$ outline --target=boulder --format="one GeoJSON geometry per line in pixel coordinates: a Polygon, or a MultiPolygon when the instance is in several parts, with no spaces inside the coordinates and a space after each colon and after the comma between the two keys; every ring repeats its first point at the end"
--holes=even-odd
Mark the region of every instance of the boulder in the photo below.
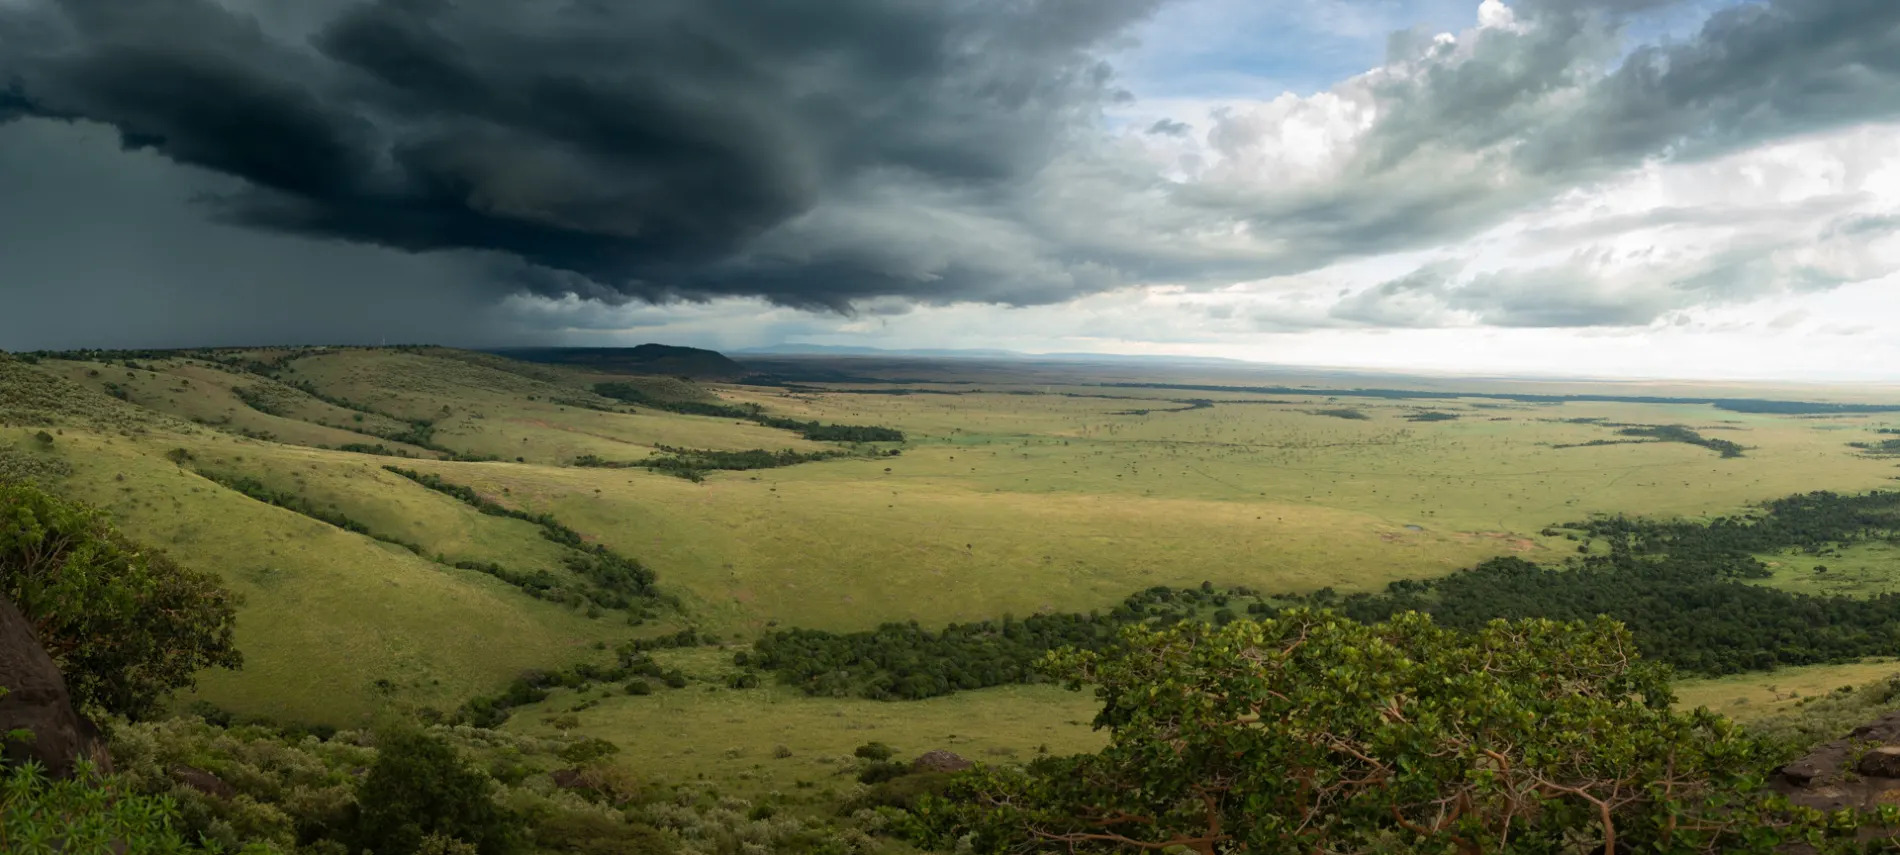
{"type": "MultiPolygon", "coordinates": [[[[1888,714],[1854,729],[1847,737],[1814,747],[1808,754],[1782,767],[1770,781],[1772,788],[1798,806],[1828,812],[1849,809],[1872,811],[1886,805],[1900,804],[1900,712],[1888,714]]],[[[1879,828],[1865,828],[1856,836],[1863,844],[1883,839],[1885,832],[1879,828]]],[[[1788,844],[1778,850],[1793,855],[1806,855],[1816,850],[1803,844],[1788,844]]]]}
{"type": "Polygon", "coordinates": [[[577,768],[555,770],[549,775],[555,787],[566,790],[585,790],[590,789],[581,770],[577,768]]]}
{"type": "Polygon", "coordinates": [[[950,751],[938,749],[927,752],[914,760],[911,765],[912,773],[933,772],[957,772],[972,768],[975,763],[950,751]]]}
{"type": "Polygon", "coordinates": [[[50,777],[71,778],[78,759],[90,759],[104,771],[109,771],[109,761],[96,726],[76,712],[61,673],[35,636],[32,625],[7,597],[0,596],[0,690],[0,734],[23,728],[34,735],[30,740],[6,742],[0,753],[7,765],[33,761],[41,764],[50,777]]]}
{"type": "Polygon", "coordinates": [[[173,780],[182,785],[221,800],[229,800],[237,795],[235,788],[208,771],[187,765],[175,765],[168,770],[173,780]]]}
{"type": "Polygon", "coordinates": [[[1900,746],[1887,745],[1871,749],[1864,754],[1856,764],[1856,772],[1863,776],[1871,778],[1892,779],[1900,778],[1900,746]]]}

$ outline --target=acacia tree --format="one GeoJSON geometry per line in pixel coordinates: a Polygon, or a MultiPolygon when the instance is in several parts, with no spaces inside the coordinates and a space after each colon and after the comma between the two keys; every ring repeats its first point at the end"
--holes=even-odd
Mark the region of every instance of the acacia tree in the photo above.
{"type": "Polygon", "coordinates": [[[1476,853],[1771,851],[1786,840],[1821,842],[1834,830],[1846,835],[1872,817],[1822,816],[1763,794],[1763,773],[1774,765],[1770,749],[1714,713],[1673,713],[1666,668],[1639,660],[1629,631],[1616,622],[1498,621],[1475,633],[1445,629],[1418,612],[1368,626],[1325,611],[1298,610],[1268,621],[1129,628],[1111,653],[1055,653],[1044,665],[1073,686],[1093,682],[1104,705],[1094,724],[1111,732],[1110,744],[1097,754],[1039,760],[1027,768],[981,769],[919,807],[911,830],[925,843],[942,847],[966,835],[979,851],[1152,851],[1180,847],[1196,852],[1311,853],[1375,852],[1476,853]]]}
{"type": "Polygon", "coordinates": [[[31,485],[0,483],[0,594],[10,598],[33,625],[36,637],[61,671],[77,707],[138,718],[155,712],[166,694],[192,684],[196,672],[208,667],[238,668],[243,660],[233,641],[236,598],[211,575],[183,568],[161,553],[144,549],[126,539],[94,509],[57,498],[31,485]]]}

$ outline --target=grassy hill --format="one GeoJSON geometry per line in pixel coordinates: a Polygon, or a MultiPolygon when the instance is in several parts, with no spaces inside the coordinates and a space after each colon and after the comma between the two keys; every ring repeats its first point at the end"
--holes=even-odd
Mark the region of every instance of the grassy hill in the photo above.
{"type": "MultiPolygon", "coordinates": [[[[0,358],[0,477],[31,477],[109,510],[132,535],[222,577],[245,597],[238,632],[249,663],[241,673],[208,675],[198,697],[233,710],[296,720],[350,723],[387,705],[452,709],[528,671],[610,660],[612,646],[693,626],[730,646],[686,658],[708,674],[689,694],[604,701],[581,714],[587,733],[630,735],[676,716],[693,721],[676,737],[699,752],[771,739],[804,753],[834,752],[851,733],[753,722],[776,706],[795,723],[847,709],[767,691],[725,689],[714,667],[762,631],[793,626],[842,631],[913,619],[925,627],[1011,615],[1105,609],[1148,586],[1245,585],[1269,591],[1375,590],[1396,579],[1435,577],[1501,554],[1556,562],[1577,546],[1544,527],[1602,512],[1713,516],[1796,491],[1870,489],[1892,483],[1894,465],[1848,446],[1900,421],[1879,413],[1808,416],[1726,412],[1691,404],[1360,399],[1108,387],[1083,374],[962,382],[748,386],[633,373],[610,359],[533,362],[442,348],[312,348],[41,355],[36,363],[0,358]],[[652,569],[665,601],[598,613],[509,582],[537,574],[562,591],[589,585],[545,525],[496,512],[554,520],[586,549],[603,548],[652,569]],[[694,451],[836,453],[782,468],[698,471],[696,482],[635,464],[694,451]],[[754,419],[677,412],[743,405],[795,421],[898,427],[906,443],[825,443],[754,419]],[[1686,442],[1632,440],[1615,425],[1680,425],[1743,447],[1737,458],[1686,442]],[[475,505],[386,470],[392,464],[473,492],[475,505]],[[601,382],[631,384],[637,403],[594,393],[601,382]]],[[[999,720],[997,751],[1084,738],[1061,730],[1076,716],[1044,694],[1011,691],[970,696],[999,720]]],[[[1838,560],[1839,573],[1816,581],[1806,557],[1770,584],[1878,593],[1896,579],[1871,545],[1838,560]]],[[[948,702],[941,712],[883,717],[886,742],[938,740],[960,708],[948,702]]],[[[518,718],[529,729],[577,698],[558,695],[518,718]]]]}
{"type": "Polygon", "coordinates": [[[715,351],[696,348],[655,344],[643,344],[629,348],[521,348],[496,351],[497,355],[517,361],[573,366],[604,373],[665,375],[700,380],[738,380],[750,372],[744,366],[715,351]]]}

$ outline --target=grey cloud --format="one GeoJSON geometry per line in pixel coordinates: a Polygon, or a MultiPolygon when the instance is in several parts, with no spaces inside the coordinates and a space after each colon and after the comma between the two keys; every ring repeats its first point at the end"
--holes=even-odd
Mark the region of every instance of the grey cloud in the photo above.
{"type": "Polygon", "coordinates": [[[1836,224],[1828,230],[1828,234],[1847,237],[1888,234],[1900,231],[1900,213],[1893,214],[1867,214],[1850,217],[1836,224]]]}
{"type": "Polygon", "coordinates": [[[425,257],[358,245],[342,245],[266,235],[178,214],[194,195],[228,189],[232,182],[183,169],[148,152],[118,155],[116,134],[103,126],[28,119],[0,127],[0,163],[32,163],[32,169],[0,169],[0,257],[0,348],[17,349],[77,347],[169,347],[230,344],[428,342],[474,345],[508,343],[522,334],[491,306],[510,290],[489,274],[494,262],[479,253],[425,257]]]}
{"type": "Polygon", "coordinates": [[[1147,128],[1146,133],[1153,135],[1162,135],[1178,137],[1185,136],[1191,131],[1192,127],[1189,123],[1171,119],[1163,118],[1157,120],[1147,128]]]}
{"type": "MultiPolygon", "coordinates": [[[[264,24],[205,0],[64,0],[12,14],[3,31],[56,34],[5,61],[6,113],[103,122],[117,128],[125,145],[245,181],[216,201],[219,219],[253,228],[416,251],[484,249],[586,277],[618,294],[656,300],[678,295],[760,294],[790,304],[838,308],[867,295],[1018,300],[1003,287],[975,296],[959,290],[993,273],[948,263],[924,276],[900,276],[847,234],[830,240],[837,251],[806,269],[768,264],[753,242],[865,184],[889,180],[949,189],[994,205],[1045,164],[1103,104],[1123,97],[1095,49],[1150,12],[1157,0],[1065,0],[973,4],[679,0],[637,3],[522,4],[497,0],[381,0],[353,6],[327,20],[264,24]],[[306,44],[282,36],[301,27],[312,35],[306,44]]],[[[1064,299],[1075,289],[1030,287],[1022,301],[1064,299]]],[[[571,277],[539,277],[554,294],[587,290],[571,277]]]]}
{"type": "MultiPolygon", "coordinates": [[[[0,134],[58,119],[81,131],[110,126],[129,155],[91,151],[101,164],[161,157],[196,171],[192,189],[217,222],[178,239],[207,258],[241,244],[224,225],[304,242],[268,244],[293,256],[343,244],[362,251],[362,272],[421,251],[443,256],[442,274],[414,277],[462,315],[512,290],[611,304],[753,296],[800,308],[864,312],[881,300],[1039,304],[1148,281],[1203,286],[1310,271],[1338,261],[1461,239],[1580,184],[1651,159],[1703,158],[1796,133],[1900,115],[1900,4],[1885,0],[1771,0],[1717,13],[1695,37],[1622,55],[1626,23],[1664,0],[1518,0],[1519,29],[1481,29],[1453,49],[1412,32],[1392,38],[1390,67],[1338,90],[1379,110],[1357,158],[1331,183],[1263,189],[1217,180],[1172,182],[1097,129],[1098,110],[1128,97],[1098,56],[1165,0],[978,0],[974,2],[671,0],[529,4],[499,0],[317,0],[285,5],[246,0],[30,0],[26,10],[0,5],[0,125],[0,134]]],[[[1716,266],[1657,284],[1661,298],[1557,272],[1433,285],[1390,283],[1346,299],[1321,323],[1430,327],[1475,318],[1506,325],[1623,323],[1692,299],[1727,300],[1806,275],[1777,268],[1767,286],[1753,268],[1716,266]]],[[[1256,134],[1217,114],[1209,139],[1256,134]]],[[[1187,123],[1164,118],[1147,132],[1185,136],[1187,123]]],[[[1840,228],[1858,235],[1889,227],[1871,219],[1840,228]]],[[[1828,287],[1835,274],[1813,269],[1808,287],[1828,287]]],[[[197,286],[183,274],[167,286],[182,294],[197,286]]]]}
{"type": "Polygon", "coordinates": [[[1527,239],[1553,245],[1564,245],[1607,238],[1638,231],[1677,228],[1753,228],[1780,229],[1791,221],[1834,220],[1833,228],[1859,233],[1865,222],[1877,223],[1878,218],[1855,216],[1839,219],[1841,213],[1865,202],[1858,193],[1819,195],[1795,202],[1778,204],[1772,207],[1743,207],[1726,205],[1670,206],[1634,213],[1600,217],[1576,224],[1534,229],[1526,232],[1527,239]]]}
{"type": "Polygon", "coordinates": [[[1695,38],[1679,44],[1640,47],[1603,81],[1589,88],[1584,101],[1529,136],[1518,160],[1529,170],[1568,173],[1595,167],[1614,167],[1663,152],[1682,159],[1715,156],[1778,137],[1900,115],[1900,5],[1884,0],[1772,0],[1735,6],[1715,13],[1695,38]]]}
{"type": "Polygon", "coordinates": [[[1540,268],[1486,272],[1455,283],[1455,266],[1441,262],[1344,298],[1332,308],[1331,317],[1376,327],[1440,327],[1478,324],[1502,327],[1544,328],[1555,327],[1611,327],[1649,324],[1677,305],[1676,294],[1657,288],[1619,288],[1581,263],[1540,268]]]}
{"type": "Polygon", "coordinates": [[[1662,288],[1615,288],[1603,278],[1573,267],[1553,267],[1540,269],[1482,274],[1449,294],[1449,303],[1453,308],[1473,312],[1484,325],[1529,328],[1631,326],[1649,324],[1677,305],[1673,294],[1662,288]]]}
{"type": "MultiPolygon", "coordinates": [[[[1625,327],[1652,324],[1675,312],[1696,307],[1744,304],[1772,296],[1824,291],[1858,279],[1884,275],[1892,270],[1862,268],[1848,273],[1807,262],[1801,252],[1829,246],[1802,236],[1771,238],[1751,235],[1694,260],[1659,261],[1641,256],[1616,260],[1604,249],[1581,250],[1562,263],[1530,268],[1509,268],[1462,277],[1459,264],[1448,260],[1427,264],[1399,278],[1342,297],[1329,309],[1330,318],[1358,324],[1387,327],[1433,327],[1479,325],[1528,328],[1625,327]]],[[[1839,224],[1857,221],[1851,214],[1821,228],[1822,233],[1840,232],[1839,224]]]]}
{"type": "Polygon", "coordinates": [[[1455,261],[1439,261],[1421,267],[1405,275],[1359,292],[1343,296],[1327,313],[1333,319],[1362,325],[1388,327],[1434,327],[1448,324],[1446,296],[1462,266],[1455,261]]]}
{"type": "MultiPolygon", "coordinates": [[[[1299,272],[1348,258],[1417,249],[1469,236],[1570,189],[1652,160],[1679,161],[1708,158],[1777,139],[1854,123],[1900,119],[1900,4],[1882,0],[1773,0],[1718,11],[1692,39],[1640,47],[1618,64],[1628,16],[1667,3],[1547,1],[1515,4],[1528,27],[1476,30],[1454,45],[1412,31],[1394,35],[1388,67],[1338,90],[1342,97],[1376,103],[1380,113],[1348,167],[1335,180],[1320,186],[1264,196],[1219,186],[1188,185],[1174,193],[1175,202],[1218,216],[1234,216],[1288,247],[1263,267],[1267,275],[1299,272]]],[[[1253,134],[1232,115],[1216,116],[1215,139],[1243,139],[1253,134]]]]}

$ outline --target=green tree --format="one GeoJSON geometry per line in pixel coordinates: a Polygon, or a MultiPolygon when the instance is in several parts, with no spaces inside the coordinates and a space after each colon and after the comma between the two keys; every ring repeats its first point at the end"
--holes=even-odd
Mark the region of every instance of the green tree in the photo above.
{"type": "Polygon", "coordinates": [[[356,845],[380,855],[416,855],[432,837],[438,849],[446,839],[472,845],[479,855],[501,855],[518,850],[521,838],[521,820],[494,801],[494,781],[462,760],[448,742],[422,732],[410,730],[387,734],[380,740],[378,756],[357,792],[356,845]]]}
{"type": "Polygon", "coordinates": [[[1104,705],[1095,725],[1111,732],[1110,745],[1098,754],[1038,760],[1025,769],[982,770],[961,780],[944,799],[923,800],[913,829],[923,842],[944,847],[970,831],[980,852],[1059,848],[1075,851],[1158,850],[1176,846],[1199,852],[1287,853],[1400,851],[1425,853],[1770,851],[1787,839],[1821,840],[1830,829],[1849,830],[1865,817],[1823,817],[1764,794],[1762,772],[1775,764],[1769,748],[1713,713],[1672,713],[1666,668],[1640,661],[1629,631],[1616,622],[1499,621],[1472,633],[1447,629],[1414,612],[1369,626],[1323,611],[1298,610],[1268,621],[1127,628],[1116,651],[1056,653],[1045,665],[1074,686],[1093,682],[1104,705]]]}
{"type": "Polygon", "coordinates": [[[64,501],[28,484],[0,484],[0,589],[33,624],[38,639],[60,669],[78,707],[138,718],[152,714],[169,692],[192,685],[196,672],[211,666],[237,669],[243,660],[233,641],[236,597],[210,575],[183,568],[163,554],[137,546],[114,529],[101,514],[85,505],[64,501]]]}

